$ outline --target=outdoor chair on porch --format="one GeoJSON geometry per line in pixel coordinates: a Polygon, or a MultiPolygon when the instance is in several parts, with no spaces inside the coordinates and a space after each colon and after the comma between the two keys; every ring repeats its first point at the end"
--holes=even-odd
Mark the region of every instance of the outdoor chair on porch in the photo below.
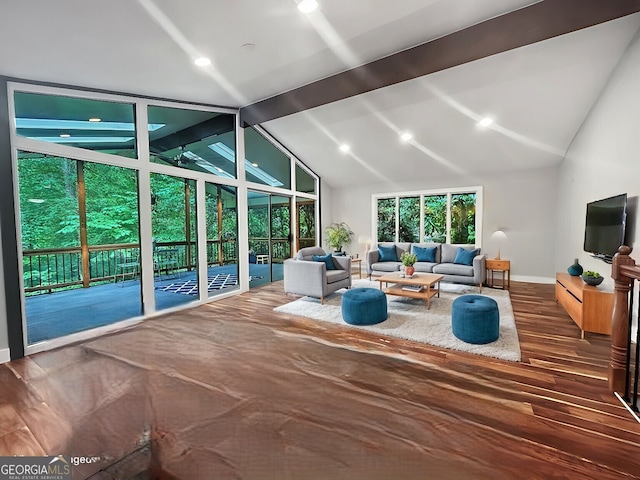
{"type": "Polygon", "coordinates": [[[167,277],[174,275],[180,278],[180,273],[178,255],[179,252],[177,248],[158,248],[154,254],[154,272],[157,272],[160,277],[164,271],[167,277]]]}
{"type": "Polygon", "coordinates": [[[138,275],[140,270],[139,253],[135,250],[130,252],[121,252],[117,257],[116,261],[117,271],[115,277],[115,283],[119,282],[117,277],[121,277],[121,287],[123,286],[126,276],[130,275],[132,279],[138,275]]]}

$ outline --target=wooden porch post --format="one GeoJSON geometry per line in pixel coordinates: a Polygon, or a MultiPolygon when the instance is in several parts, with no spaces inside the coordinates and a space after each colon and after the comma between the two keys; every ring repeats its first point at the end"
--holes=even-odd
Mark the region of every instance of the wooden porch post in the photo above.
{"type": "Polygon", "coordinates": [[[629,322],[629,303],[628,296],[632,279],[621,273],[621,266],[632,266],[636,263],[629,255],[633,249],[627,246],[621,246],[614,257],[612,267],[612,277],[615,283],[614,304],[612,319],[611,348],[611,357],[608,370],[608,384],[611,392],[624,393],[626,385],[626,360],[628,348],[629,322]]]}
{"type": "Polygon", "coordinates": [[[83,288],[89,288],[90,284],[89,251],[88,245],[87,230],[86,196],[84,172],[84,161],[76,161],[77,177],[78,184],[77,188],[78,192],[79,219],[80,229],[81,256],[83,288]]]}
{"type": "Polygon", "coordinates": [[[217,204],[218,220],[218,236],[219,240],[218,245],[218,249],[219,265],[222,266],[224,265],[224,261],[223,240],[223,224],[222,220],[223,210],[223,205],[221,192],[221,188],[218,184],[217,188],[217,192],[218,200],[217,204]]]}
{"type": "Polygon", "coordinates": [[[185,200],[185,227],[186,249],[186,259],[187,269],[191,271],[191,248],[190,215],[190,191],[189,180],[185,179],[184,181],[185,185],[185,192],[184,196],[185,200]]]}

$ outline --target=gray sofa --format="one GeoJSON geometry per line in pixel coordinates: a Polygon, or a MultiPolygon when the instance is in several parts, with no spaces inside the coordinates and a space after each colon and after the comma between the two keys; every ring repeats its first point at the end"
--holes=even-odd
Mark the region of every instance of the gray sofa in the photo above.
{"type": "Polygon", "coordinates": [[[318,298],[323,302],[325,297],[341,288],[350,288],[352,284],[351,273],[351,258],[347,256],[331,256],[330,260],[334,269],[327,269],[325,262],[313,261],[313,255],[326,256],[325,251],[319,247],[307,247],[299,250],[295,258],[284,260],[284,287],[285,293],[290,293],[318,298]]]}
{"type": "MultiPolygon", "coordinates": [[[[416,262],[414,266],[416,272],[435,273],[443,275],[443,282],[459,283],[476,285],[481,289],[486,277],[485,255],[479,253],[474,257],[471,265],[458,264],[454,263],[459,247],[450,244],[430,243],[383,243],[378,244],[387,247],[395,246],[398,261],[380,261],[378,249],[374,247],[367,255],[368,272],[369,278],[401,270],[402,264],[400,260],[402,253],[412,251],[412,246],[427,248],[436,247],[435,262],[416,262]]],[[[476,247],[462,247],[466,250],[474,250],[476,247]]]]}

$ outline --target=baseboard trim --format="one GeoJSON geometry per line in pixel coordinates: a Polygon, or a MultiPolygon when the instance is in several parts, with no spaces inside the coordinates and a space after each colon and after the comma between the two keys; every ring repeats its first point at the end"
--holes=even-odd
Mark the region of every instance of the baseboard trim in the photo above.
{"type": "Polygon", "coordinates": [[[9,349],[0,349],[0,364],[9,362],[11,360],[10,351],[9,349]]]}
{"type": "Polygon", "coordinates": [[[517,275],[519,276],[512,276],[510,280],[514,281],[532,283],[551,284],[555,284],[555,278],[541,277],[527,276],[523,276],[517,275]]]}

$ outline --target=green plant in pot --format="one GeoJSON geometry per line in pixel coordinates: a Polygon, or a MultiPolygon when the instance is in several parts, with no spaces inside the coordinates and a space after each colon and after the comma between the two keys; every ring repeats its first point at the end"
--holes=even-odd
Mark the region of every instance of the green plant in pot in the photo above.
{"type": "Polygon", "coordinates": [[[334,223],[328,226],[325,230],[325,239],[327,244],[334,249],[336,253],[341,253],[343,245],[350,243],[354,233],[344,221],[339,223],[334,223]]]}
{"type": "Polygon", "coordinates": [[[581,276],[584,282],[589,285],[594,286],[596,286],[600,284],[605,279],[598,272],[592,271],[585,271],[581,276]]]}
{"type": "Polygon", "coordinates": [[[400,259],[405,268],[405,274],[411,276],[414,274],[415,270],[414,265],[417,260],[417,255],[409,252],[404,252],[400,259]]]}

